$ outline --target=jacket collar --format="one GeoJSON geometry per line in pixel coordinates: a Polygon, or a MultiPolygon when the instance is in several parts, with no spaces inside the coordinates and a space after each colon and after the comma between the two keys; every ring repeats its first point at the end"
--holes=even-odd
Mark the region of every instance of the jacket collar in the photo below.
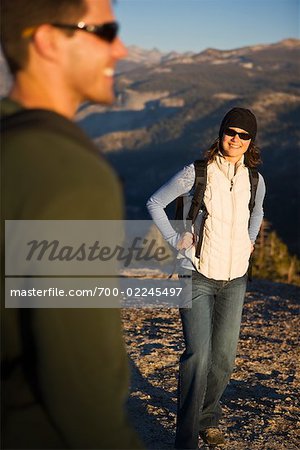
{"type": "Polygon", "coordinates": [[[219,169],[224,173],[226,177],[230,180],[235,176],[237,172],[241,167],[245,167],[244,160],[244,155],[242,155],[241,159],[236,163],[235,164],[230,162],[226,160],[222,153],[219,151],[216,157],[215,161],[219,169]]]}

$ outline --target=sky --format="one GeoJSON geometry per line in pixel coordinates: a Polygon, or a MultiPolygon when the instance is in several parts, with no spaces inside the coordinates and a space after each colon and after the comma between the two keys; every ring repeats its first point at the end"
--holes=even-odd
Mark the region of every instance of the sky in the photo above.
{"type": "Polygon", "coordinates": [[[121,37],[127,45],[134,45],[147,49],[157,48],[165,52],[176,51],[181,52],[188,51],[199,52],[207,48],[214,48],[222,50],[238,48],[250,45],[274,43],[287,38],[300,38],[300,0],[116,0],[115,11],[117,18],[121,25],[121,37]]]}

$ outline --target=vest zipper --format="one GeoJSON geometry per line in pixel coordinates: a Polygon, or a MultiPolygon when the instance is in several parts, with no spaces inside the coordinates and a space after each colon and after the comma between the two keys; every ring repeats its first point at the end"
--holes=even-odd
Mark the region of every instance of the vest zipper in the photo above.
{"type": "Polygon", "coordinates": [[[231,251],[230,257],[229,274],[228,281],[230,281],[231,272],[232,268],[232,249],[233,233],[233,229],[235,214],[235,207],[234,196],[232,192],[234,183],[232,177],[230,185],[230,191],[232,194],[232,202],[233,214],[233,218],[231,234],[231,247],[230,245],[231,251]]]}

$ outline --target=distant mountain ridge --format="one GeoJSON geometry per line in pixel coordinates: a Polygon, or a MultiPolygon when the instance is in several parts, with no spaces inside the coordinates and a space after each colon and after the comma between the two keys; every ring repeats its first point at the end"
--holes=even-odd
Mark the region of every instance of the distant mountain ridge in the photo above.
{"type": "Polygon", "coordinates": [[[230,50],[220,50],[213,48],[208,48],[200,52],[179,52],[175,51],[169,52],[163,52],[156,48],[149,50],[143,49],[137,46],[128,46],[128,55],[126,59],[118,63],[118,71],[121,73],[136,68],[141,65],[145,65],[150,66],[155,64],[159,64],[170,61],[173,63],[179,63],[183,61],[197,62],[212,61],[222,59],[226,59],[234,57],[241,57],[250,53],[272,48],[293,48],[297,47],[300,48],[300,40],[289,38],[273,44],[258,44],[230,50]]]}

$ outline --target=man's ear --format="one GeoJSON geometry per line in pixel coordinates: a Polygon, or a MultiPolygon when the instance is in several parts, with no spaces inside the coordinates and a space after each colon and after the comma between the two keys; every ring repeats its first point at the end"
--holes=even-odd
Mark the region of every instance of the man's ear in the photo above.
{"type": "Polygon", "coordinates": [[[48,24],[43,24],[38,27],[33,36],[33,45],[35,49],[39,56],[50,61],[56,61],[58,56],[58,51],[60,44],[60,39],[62,38],[62,34],[58,32],[58,30],[48,24]]]}

